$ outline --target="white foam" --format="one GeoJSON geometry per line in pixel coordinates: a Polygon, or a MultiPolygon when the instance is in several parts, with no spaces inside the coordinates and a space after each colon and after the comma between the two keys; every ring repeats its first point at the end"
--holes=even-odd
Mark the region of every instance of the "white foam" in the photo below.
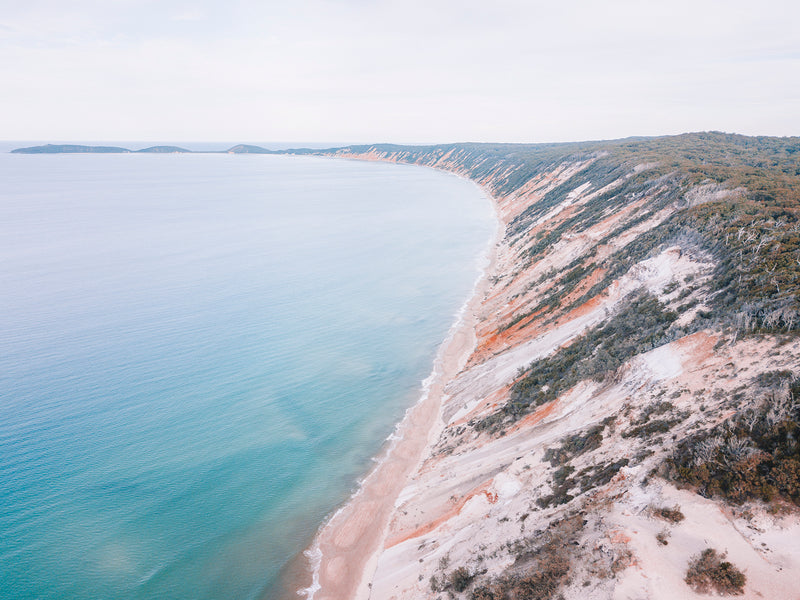
{"type": "Polygon", "coordinates": [[[322,560],[322,552],[317,543],[315,542],[310,549],[306,550],[303,554],[308,560],[311,566],[312,578],[312,582],[310,586],[297,591],[297,595],[305,595],[308,600],[313,600],[315,593],[321,589],[320,580],[320,568],[322,560]]]}

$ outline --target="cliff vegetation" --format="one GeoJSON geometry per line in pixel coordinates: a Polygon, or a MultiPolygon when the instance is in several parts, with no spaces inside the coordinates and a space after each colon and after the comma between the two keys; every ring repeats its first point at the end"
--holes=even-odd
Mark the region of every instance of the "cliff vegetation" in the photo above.
{"type": "Polygon", "coordinates": [[[523,598],[610,598],[620,595],[655,598],[698,597],[708,593],[790,598],[800,562],[790,551],[800,526],[795,507],[800,503],[799,409],[800,319],[800,138],[749,137],[707,131],[677,136],[561,144],[454,144],[419,147],[376,145],[292,152],[417,164],[454,172],[480,184],[493,196],[504,230],[478,316],[476,347],[461,373],[447,387],[439,436],[401,496],[371,586],[372,597],[504,599],[523,598]]]}

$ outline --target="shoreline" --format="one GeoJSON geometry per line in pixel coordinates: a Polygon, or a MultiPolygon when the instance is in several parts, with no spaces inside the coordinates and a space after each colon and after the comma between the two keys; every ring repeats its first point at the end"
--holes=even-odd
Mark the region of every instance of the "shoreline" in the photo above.
{"type": "Polygon", "coordinates": [[[490,204],[495,225],[491,238],[479,256],[479,274],[469,295],[456,314],[456,318],[437,352],[430,375],[422,383],[420,399],[408,409],[373,460],[377,463],[359,483],[357,489],[347,501],[333,512],[319,528],[310,546],[293,560],[289,572],[295,575],[285,587],[287,597],[311,600],[343,600],[351,598],[368,599],[370,594],[370,581],[383,548],[389,523],[398,497],[412,471],[418,467],[442,426],[440,413],[445,387],[465,366],[475,347],[478,313],[497,261],[497,250],[504,231],[504,224],[500,217],[497,200],[485,187],[470,179],[444,169],[435,169],[470,181],[477,186],[490,204]]]}

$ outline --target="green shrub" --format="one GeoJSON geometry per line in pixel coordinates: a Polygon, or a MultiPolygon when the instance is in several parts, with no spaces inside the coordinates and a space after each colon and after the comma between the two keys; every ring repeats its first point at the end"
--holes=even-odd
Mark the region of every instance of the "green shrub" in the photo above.
{"type": "Polygon", "coordinates": [[[542,459],[549,462],[553,466],[563,465],[573,458],[596,449],[600,447],[603,439],[604,424],[598,424],[584,431],[562,438],[560,447],[556,448],[547,448],[542,459]]]}
{"type": "Polygon", "coordinates": [[[668,432],[672,427],[689,415],[680,415],[673,419],[660,419],[648,422],[642,425],[626,430],[622,433],[622,438],[628,438],[635,437],[644,438],[652,436],[656,434],[668,432]]]}
{"type": "Polygon", "coordinates": [[[470,600],[553,600],[562,586],[566,583],[570,572],[573,558],[571,552],[585,523],[582,517],[575,515],[555,521],[545,531],[538,531],[530,538],[515,545],[516,557],[514,564],[502,575],[491,580],[477,583],[470,596],[470,600]]]}
{"type": "Polygon", "coordinates": [[[667,478],[694,486],[704,496],[721,496],[734,503],[740,503],[754,498],[769,502],[779,497],[800,505],[800,407],[796,400],[800,395],[800,379],[793,379],[791,372],[774,372],[755,377],[754,384],[766,381],[776,388],[768,392],[760,406],[742,411],[715,428],[697,433],[681,441],[665,464],[663,471],[667,478]]]}
{"type": "Polygon", "coordinates": [[[618,473],[621,468],[629,465],[629,459],[623,458],[607,464],[601,464],[595,465],[589,469],[586,473],[582,475],[580,480],[581,492],[585,492],[609,483],[614,476],[618,473]]]}
{"type": "Polygon", "coordinates": [[[614,316],[575,339],[571,344],[558,350],[555,354],[532,363],[512,388],[509,401],[498,411],[474,424],[477,430],[500,430],[504,422],[513,422],[537,407],[556,398],[579,381],[589,378],[600,380],[623,364],[626,360],[639,353],[656,347],[668,341],[665,337],[667,330],[677,317],[676,313],[667,310],[658,299],[646,292],[633,293],[622,303],[614,316]]]}
{"type": "Polygon", "coordinates": [[[677,504],[674,508],[660,507],[653,509],[654,514],[664,519],[673,523],[678,523],[684,520],[685,517],[680,508],[677,504]]]}
{"type": "Polygon", "coordinates": [[[449,586],[457,592],[463,592],[468,588],[475,575],[471,573],[466,567],[462,566],[451,572],[448,578],[449,586]]]}
{"type": "Polygon", "coordinates": [[[686,583],[697,592],[706,594],[713,591],[726,595],[733,594],[738,595],[743,593],[746,580],[746,576],[730,562],[724,561],[725,554],[719,555],[715,549],[707,548],[691,560],[685,578],[686,583]]]}

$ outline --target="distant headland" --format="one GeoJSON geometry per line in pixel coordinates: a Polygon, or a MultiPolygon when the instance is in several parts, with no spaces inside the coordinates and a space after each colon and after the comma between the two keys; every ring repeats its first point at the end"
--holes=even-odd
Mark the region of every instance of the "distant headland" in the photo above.
{"type": "Polygon", "coordinates": [[[153,146],[137,150],[132,150],[127,148],[115,146],[98,146],[67,144],[47,144],[37,146],[18,148],[11,151],[12,153],[31,154],[91,153],[212,153],[251,154],[273,154],[277,152],[259,146],[243,144],[236,145],[226,150],[218,151],[194,151],[176,146],[165,145],[153,146]]]}

